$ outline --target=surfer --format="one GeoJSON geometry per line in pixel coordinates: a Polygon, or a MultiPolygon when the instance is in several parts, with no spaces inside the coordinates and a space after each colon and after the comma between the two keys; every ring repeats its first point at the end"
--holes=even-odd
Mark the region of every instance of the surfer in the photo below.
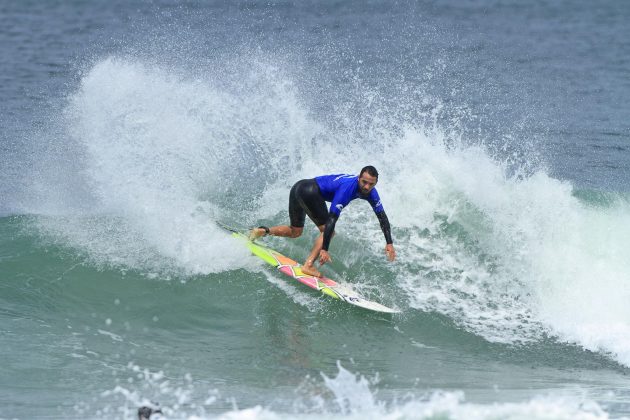
{"type": "Polygon", "coordinates": [[[369,201],[378,219],[386,241],[385,252],[389,261],[394,261],[396,255],[391,234],[390,224],[375,187],[378,181],[378,172],[374,166],[367,166],[362,168],[359,175],[338,174],[321,176],[311,179],[300,180],[291,188],[289,198],[289,208],[290,226],[277,226],[271,227],[261,226],[252,230],[249,238],[254,239],[268,235],[296,238],[302,235],[306,214],[313,221],[320,231],[311,251],[302,268],[302,272],[312,276],[321,277],[321,273],[315,268],[314,263],[318,257],[320,266],[330,261],[329,246],[334,233],[335,225],[343,209],[354,199],[359,198],[369,201]],[[330,211],[327,207],[326,201],[331,202],[330,211]]]}

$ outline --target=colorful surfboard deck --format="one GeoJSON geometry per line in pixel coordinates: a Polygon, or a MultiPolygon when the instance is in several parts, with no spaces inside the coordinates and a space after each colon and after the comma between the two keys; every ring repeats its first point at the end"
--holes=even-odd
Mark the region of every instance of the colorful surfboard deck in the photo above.
{"type": "Polygon", "coordinates": [[[362,308],[378,312],[389,313],[399,313],[400,311],[366,299],[356,293],[352,290],[339,284],[333,280],[325,277],[315,277],[304,274],[301,269],[301,265],[292,259],[283,255],[276,251],[249,239],[248,236],[228,226],[218,223],[223,228],[232,232],[233,237],[243,241],[252,253],[269,264],[275,267],[284,274],[313,289],[320,291],[324,294],[334,298],[362,308]]]}

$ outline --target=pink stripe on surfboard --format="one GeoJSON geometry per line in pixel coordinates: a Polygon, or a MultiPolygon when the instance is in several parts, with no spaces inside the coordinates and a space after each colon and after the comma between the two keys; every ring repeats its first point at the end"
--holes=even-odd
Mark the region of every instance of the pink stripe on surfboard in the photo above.
{"type": "Polygon", "coordinates": [[[314,289],[318,289],[317,282],[318,281],[314,278],[312,277],[296,277],[296,280],[314,289]]]}
{"type": "Polygon", "coordinates": [[[279,267],[279,270],[285,274],[292,277],[295,277],[295,275],[291,267],[289,266],[284,265],[279,267]]]}
{"type": "Polygon", "coordinates": [[[299,273],[296,273],[293,266],[285,265],[281,265],[279,268],[280,271],[285,274],[294,278],[304,284],[314,289],[318,289],[318,285],[317,282],[318,280],[323,283],[327,286],[335,286],[338,284],[336,282],[328,278],[323,277],[318,279],[311,276],[300,275],[302,270],[299,270],[299,273]]]}

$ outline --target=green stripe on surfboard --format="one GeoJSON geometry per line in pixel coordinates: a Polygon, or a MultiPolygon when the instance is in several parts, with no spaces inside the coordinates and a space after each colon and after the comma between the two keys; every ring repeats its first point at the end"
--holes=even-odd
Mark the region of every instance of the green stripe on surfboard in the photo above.
{"type": "Polygon", "coordinates": [[[234,237],[245,240],[247,246],[253,254],[257,256],[269,264],[275,267],[279,265],[277,261],[269,251],[269,249],[259,245],[254,242],[249,240],[245,235],[238,233],[231,233],[234,237]]]}
{"type": "Polygon", "coordinates": [[[352,290],[330,279],[324,277],[320,278],[309,276],[302,273],[301,265],[295,261],[272,249],[250,240],[248,236],[237,229],[232,228],[221,223],[217,222],[218,225],[232,232],[232,236],[237,239],[244,241],[249,250],[255,255],[267,263],[275,267],[284,274],[309,287],[319,291],[328,296],[343,301],[352,305],[378,312],[391,313],[398,313],[401,311],[387,307],[376,302],[370,301],[357,294],[352,290]]]}

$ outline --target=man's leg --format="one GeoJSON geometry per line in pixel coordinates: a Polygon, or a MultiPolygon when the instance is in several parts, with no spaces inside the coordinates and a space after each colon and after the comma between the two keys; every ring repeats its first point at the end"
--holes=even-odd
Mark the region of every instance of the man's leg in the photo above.
{"type": "MultiPolygon", "coordinates": [[[[324,199],[322,198],[315,179],[298,181],[291,189],[289,199],[289,213],[291,224],[290,226],[276,226],[269,228],[269,235],[297,238],[302,235],[306,214],[308,213],[309,218],[319,227],[320,233],[314,244],[310,254],[302,268],[302,272],[312,276],[321,277],[321,273],[314,267],[314,262],[318,256],[323,244],[323,233],[328,215],[328,210],[324,199]]],[[[255,239],[262,236],[267,232],[262,228],[254,228],[250,234],[250,238],[255,239]]]]}
{"type": "Polygon", "coordinates": [[[320,277],[322,276],[320,272],[315,268],[314,264],[316,260],[323,245],[323,232],[325,225],[320,225],[322,226],[318,226],[320,233],[315,241],[313,246],[311,252],[303,265],[302,270],[303,273],[311,276],[320,277]]]}
{"type": "MultiPolygon", "coordinates": [[[[305,274],[316,277],[322,277],[321,273],[315,268],[314,263],[316,260],[323,245],[323,232],[325,225],[318,226],[320,233],[315,241],[311,251],[304,264],[301,271],[305,274]]],[[[302,234],[303,228],[298,228],[290,226],[276,226],[269,228],[270,235],[294,238],[298,237],[302,234]]],[[[261,228],[254,228],[251,235],[258,234],[256,237],[264,236],[265,230],[261,228]]]]}
{"type": "MultiPolygon", "coordinates": [[[[303,227],[299,227],[289,226],[283,225],[285,226],[276,226],[269,228],[269,234],[273,236],[279,236],[284,237],[295,238],[300,237],[303,231],[303,227]]],[[[254,228],[250,233],[250,239],[255,239],[264,236],[266,232],[263,228],[254,228]]]]}
{"type": "MultiPolygon", "coordinates": [[[[311,252],[307,258],[302,268],[302,272],[309,275],[317,277],[322,277],[321,273],[315,268],[314,264],[318,257],[323,245],[323,232],[326,225],[321,225],[317,227],[320,231],[319,235],[315,241],[311,252]]],[[[334,237],[334,231],[333,234],[334,237]]]]}
{"type": "MultiPolygon", "coordinates": [[[[302,235],[306,215],[305,211],[298,198],[298,193],[297,191],[300,185],[304,183],[305,179],[297,182],[290,190],[289,199],[289,212],[290,226],[276,226],[269,228],[269,235],[276,236],[296,238],[302,235]]],[[[250,239],[254,240],[255,239],[263,236],[267,233],[264,228],[254,228],[250,233],[250,239]]]]}
{"type": "Polygon", "coordinates": [[[302,268],[302,272],[310,276],[322,277],[321,273],[316,269],[314,264],[318,257],[323,245],[323,234],[328,216],[328,209],[325,201],[323,198],[315,181],[308,185],[305,192],[302,196],[305,211],[318,228],[320,233],[313,245],[311,252],[307,258],[302,268]]]}

